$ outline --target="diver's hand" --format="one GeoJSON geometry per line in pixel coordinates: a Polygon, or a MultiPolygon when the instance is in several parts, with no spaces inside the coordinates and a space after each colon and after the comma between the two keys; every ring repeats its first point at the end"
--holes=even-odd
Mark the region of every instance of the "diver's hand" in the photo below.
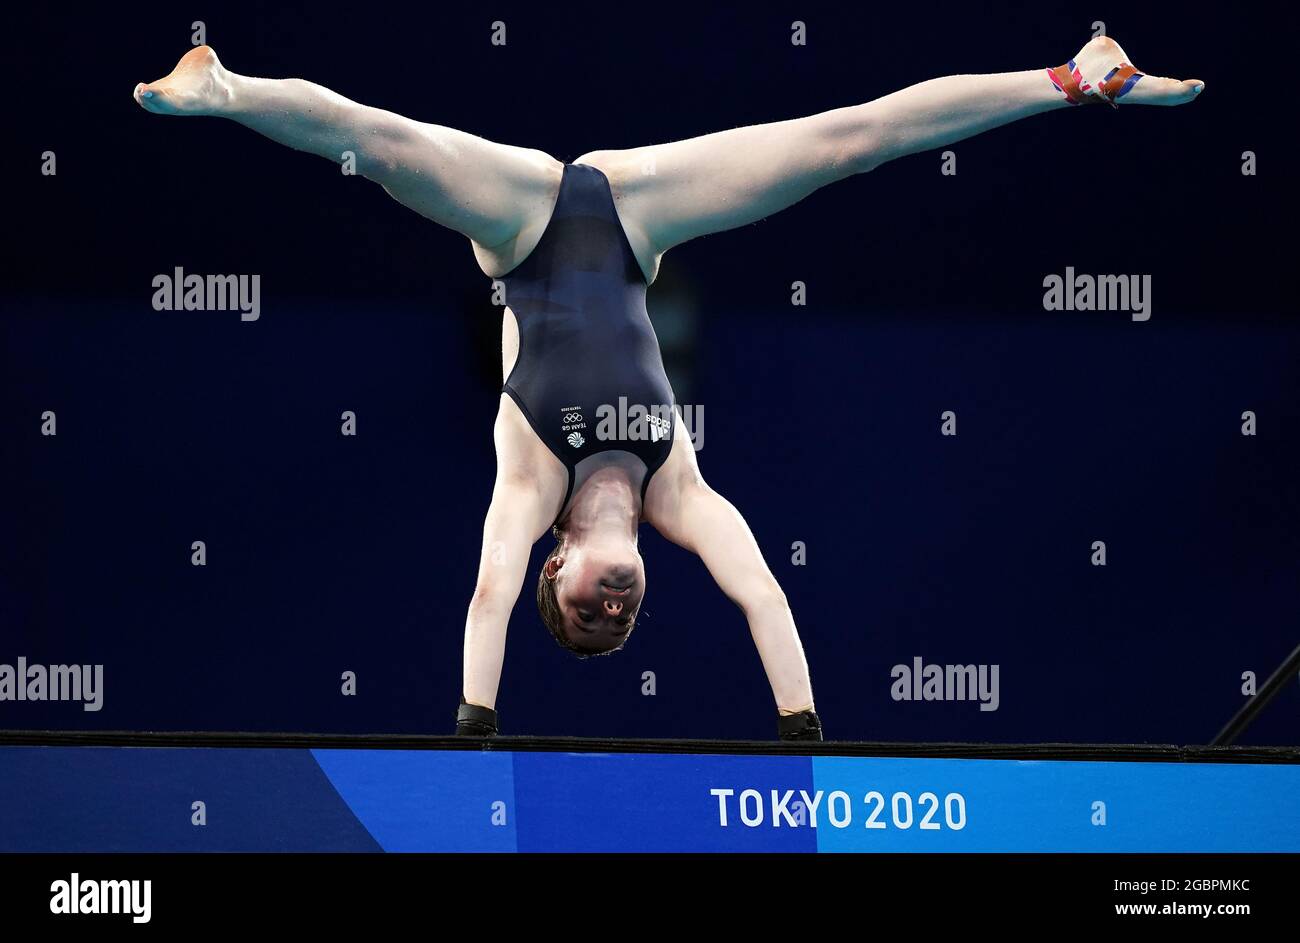
{"type": "Polygon", "coordinates": [[[457,714],[457,722],[456,735],[471,737],[495,737],[498,733],[498,715],[494,709],[467,703],[462,698],[457,714]]]}
{"type": "Polygon", "coordinates": [[[778,733],[781,741],[823,741],[820,719],[814,710],[810,709],[792,714],[778,716],[778,733]]]}

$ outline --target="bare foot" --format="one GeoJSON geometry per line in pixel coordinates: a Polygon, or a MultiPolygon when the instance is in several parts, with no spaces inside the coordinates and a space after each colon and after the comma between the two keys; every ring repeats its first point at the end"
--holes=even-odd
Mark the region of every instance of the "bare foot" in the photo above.
{"type": "MultiPolygon", "coordinates": [[[[1124,87],[1117,89],[1112,104],[1180,105],[1193,100],[1204,89],[1204,82],[1195,79],[1181,80],[1142,74],[1139,69],[1137,76],[1124,87]]],[[[1088,42],[1073,60],[1081,79],[1079,87],[1084,95],[1099,96],[1106,80],[1115,70],[1133,63],[1118,43],[1109,37],[1099,35],[1088,42]]]]}
{"type": "Polygon", "coordinates": [[[215,52],[209,46],[203,45],[190,50],[182,57],[169,75],[152,83],[139,83],[134,90],[134,99],[146,110],[157,114],[172,115],[210,115],[219,112],[229,103],[231,96],[230,75],[221,64],[215,52]]]}

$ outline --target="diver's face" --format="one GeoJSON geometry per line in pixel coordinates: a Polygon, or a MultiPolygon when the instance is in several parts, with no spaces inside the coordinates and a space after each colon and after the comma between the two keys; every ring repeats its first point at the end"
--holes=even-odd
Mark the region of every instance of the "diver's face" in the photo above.
{"type": "Polygon", "coordinates": [[[645,581],[643,560],[634,548],[593,547],[587,548],[570,545],[563,554],[549,564],[550,573],[554,576],[557,601],[564,619],[564,630],[568,638],[582,648],[601,651],[617,648],[628,635],[644,594],[645,581]]]}

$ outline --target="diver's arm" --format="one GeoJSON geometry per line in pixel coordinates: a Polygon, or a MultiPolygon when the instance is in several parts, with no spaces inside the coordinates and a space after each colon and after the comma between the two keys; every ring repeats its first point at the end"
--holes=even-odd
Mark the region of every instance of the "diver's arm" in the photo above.
{"type": "Polygon", "coordinates": [[[552,512],[535,483],[529,478],[498,471],[491,504],[484,523],[483,542],[475,591],[468,608],[465,630],[463,663],[464,675],[462,695],[463,703],[494,709],[503,665],[508,622],[522,587],[532,546],[546,532],[552,512]]]}
{"type": "Polygon", "coordinates": [[[814,704],[807,662],[787,599],[765,561],[747,523],[736,508],[705,483],[698,470],[690,442],[679,420],[672,456],[651,482],[644,511],[645,519],[669,540],[699,555],[722,591],[743,610],[780,714],[791,715],[813,710],[814,704]]]}

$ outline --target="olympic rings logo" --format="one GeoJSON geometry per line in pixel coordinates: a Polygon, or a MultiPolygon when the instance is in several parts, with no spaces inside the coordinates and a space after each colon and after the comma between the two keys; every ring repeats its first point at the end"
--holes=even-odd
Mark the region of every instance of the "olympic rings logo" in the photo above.
{"type": "Polygon", "coordinates": [[[563,417],[563,422],[568,423],[579,421],[583,418],[581,413],[566,413],[563,417]]]}

